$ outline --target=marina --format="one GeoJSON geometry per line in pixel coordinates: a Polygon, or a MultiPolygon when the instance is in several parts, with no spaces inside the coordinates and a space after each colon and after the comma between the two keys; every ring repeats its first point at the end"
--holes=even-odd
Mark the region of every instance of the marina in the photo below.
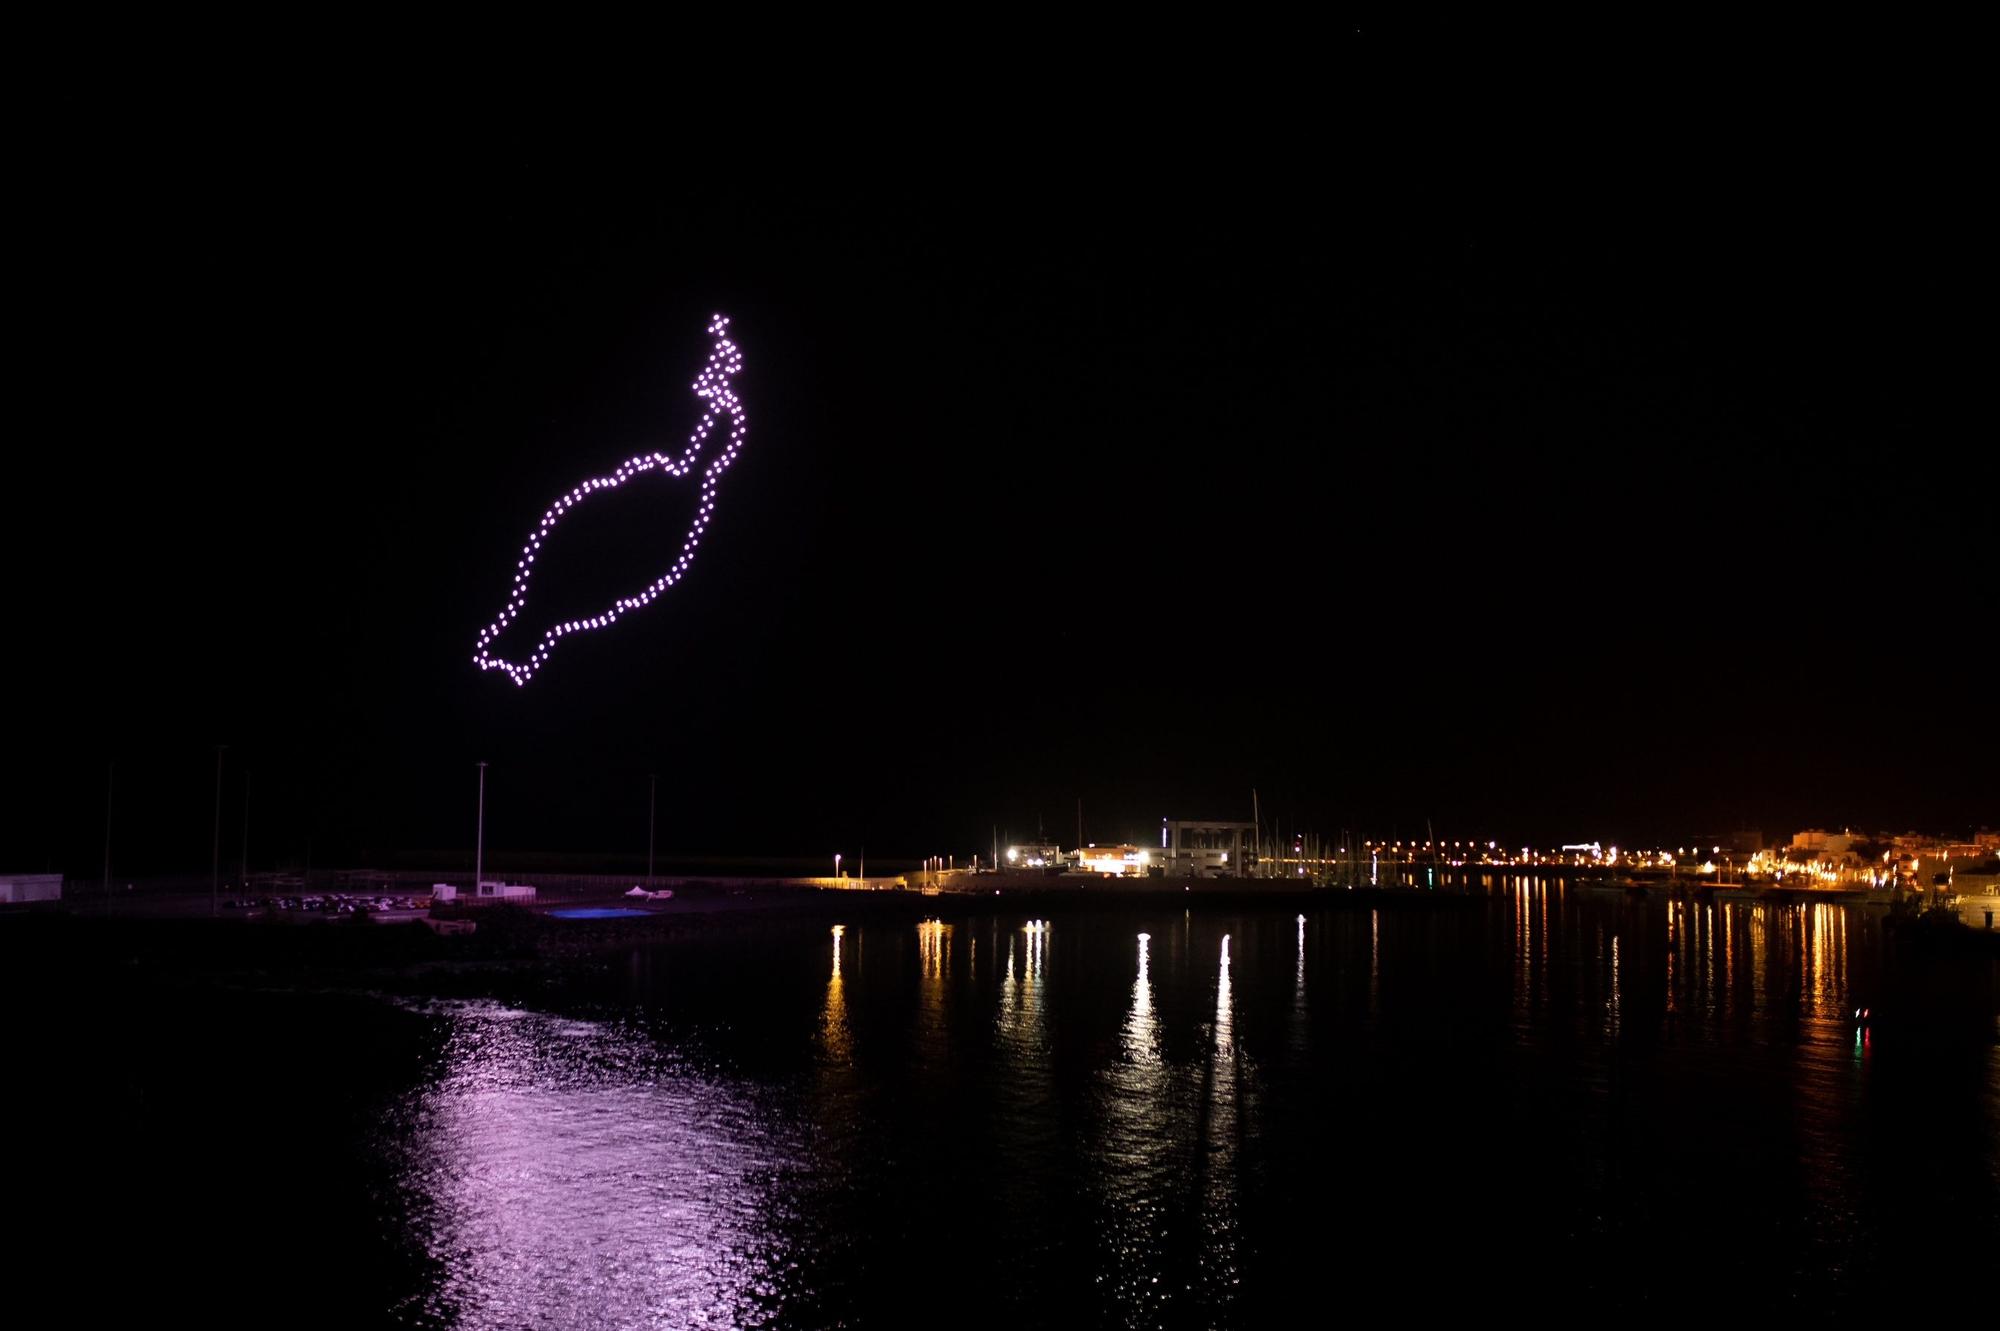
{"type": "MultiPolygon", "coordinates": [[[[509,943],[474,970],[317,960],[294,987],[269,957],[199,961],[220,988],[175,985],[173,953],[139,940],[140,968],[119,978],[87,964],[88,938],[11,954],[8,977],[61,996],[54,1020],[21,1049],[30,1072],[83,1028],[105,1047],[96,1069],[61,1085],[46,1145],[83,1164],[57,1177],[31,1168],[20,1196],[45,1205],[111,1171],[140,1170],[164,1186],[135,1200],[131,1221],[152,1231],[133,1288],[210,1257],[208,1240],[161,1223],[190,1142],[219,1144],[244,1119],[313,1144],[282,1159],[200,1147],[232,1212],[258,1221],[227,1241],[239,1274],[217,1307],[248,1307],[283,1280],[299,1245],[353,1275],[320,1296],[329,1317],[392,1306],[409,1322],[477,1327],[628,1324],[658,1315],[750,1326],[894,1321],[908,1303],[979,1299],[1005,1321],[1265,1325],[1333,1278],[1349,1308],[1385,1313],[1436,1268],[1422,1234],[1458,1236],[1457,1279],[1427,1297],[1433,1310],[1475,1315],[1495,1285],[1530,1281],[1551,1317],[1730,1310],[1832,1315],[1883,1306],[1947,1231],[1970,1252],[2000,1236],[2000,1032],[1989,989],[1909,990],[1874,907],[1606,898],[1528,877],[1492,894],[1343,893],[1340,899],[1051,893],[1032,899],[819,892],[759,912],[682,915],[674,932],[629,933],[633,918],[551,919],[546,948],[509,943]],[[219,1068],[87,1150],[148,1046],[170,1030],[183,1054],[219,1068]],[[1917,1001],[1965,1010],[1971,1022],[1897,1020],[1898,1006],[1917,1001]],[[1659,1256],[1699,1235],[1703,1259],[1664,1278],[1659,1256]],[[943,1207],[964,1212],[948,1233],[928,1220],[943,1207]]],[[[284,936],[387,938],[334,925],[284,936]]],[[[501,946],[485,931],[438,945],[501,946]]]]}

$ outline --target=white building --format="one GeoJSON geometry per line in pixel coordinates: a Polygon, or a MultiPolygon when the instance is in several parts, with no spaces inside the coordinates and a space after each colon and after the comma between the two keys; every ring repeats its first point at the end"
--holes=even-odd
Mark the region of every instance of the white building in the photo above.
{"type": "Polygon", "coordinates": [[[519,903],[532,902],[536,896],[536,890],[533,886],[512,884],[491,880],[483,880],[479,883],[477,896],[481,901],[496,902],[502,901],[519,903]]]}
{"type": "Polygon", "coordinates": [[[1838,860],[1847,856],[1852,846],[1861,839],[1849,831],[1834,834],[1817,828],[1795,833],[1788,848],[1790,852],[1807,855],[1820,859],[1838,860]]]}
{"type": "Polygon", "coordinates": [[[477,893],[471,896],[461,896],[455,885],[439,883],[433,885],[432,898],[434,903],[488,904],[498,902],[524,904],[535,900],[536,890],[533,886],[509,884],[493,880],[481,880],[477,893]]]}
{"type": "Polygon", "coordinates": [[[1255,825],[1249,822],[1203,821],[1163,819],[1159,860],[1168,874],[1207,877],[1245,875],[1255,845],[1255,825]]]}
{"type": "Polygon", "coordinates": [[[15,874],[0,876],[0,904],[6,904],[60,900],[62,894],[63,874],[15,874]]]}

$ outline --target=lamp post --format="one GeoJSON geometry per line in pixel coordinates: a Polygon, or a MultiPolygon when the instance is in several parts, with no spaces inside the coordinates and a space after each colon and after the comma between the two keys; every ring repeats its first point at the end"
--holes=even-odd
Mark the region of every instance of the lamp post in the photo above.
{"type": "Polygon", "coordinates": [[[648,848],[647,887],[650,891],[654,885],[656,808],[657,774],[649,774],[649,825],[648,848]]]}
{"type": "Polygon", "coordinates": [[[476,827],[475,873],[471,894],[475,897],[479,896],[481,883],[483,876],[483,803],[484,775],[488,764],[482,761],[476,764],[478,771],[478,797],[476,827]]]}
{"type": "Polygon", "coordinates": [[[240,866],[240,886],[247,894],[248,882],[248,873],[247,866],[248,860],[250,797],[250,781],[251,773],[246,769],[244,776],[244,796],[242,838],[242,848],[240,866]]]}
{"type": "Polygon", "coordinates": [[[840,876],[840,871],[841,853],[835,853],[834,858],[834,876],[837,881],[840,876]]]}
{"type": "Polygon", "coordinates": [[[103,878],[106,903],[108,915],[112,901],[111,878],[111,839],[115,770],[115,759],[107,760],[107,788],[103,878]]]}
{"type": "Polygon", "coordinates": [[[218,744],[216,748],[216,776],[213,825],[211,915],[219,915],[219,862],[220,806],[224,745],[218,744]]]}

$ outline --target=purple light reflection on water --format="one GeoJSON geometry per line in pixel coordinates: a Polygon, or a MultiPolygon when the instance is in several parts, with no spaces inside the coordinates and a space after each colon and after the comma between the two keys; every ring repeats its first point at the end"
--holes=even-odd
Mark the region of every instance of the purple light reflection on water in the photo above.
{"type": "Polygon", "coordinates": [[[381,1282],[402,1322],[468,1326],[904,1325],[918,1308],[954,1320],[1021,1325],[1292,1325],[1303,1307],[1400,1308],[1412,1289],[1466,1311],[1512,1280],[1566,1314],[1596,1309],[1609,1291],[1646,1290],[1661,1241],[1748,1215],[1767,1243],[1716,1246],[1703,1273],[1671,1290],[1674,1306],[1696,1309],[1769,1283],[1754,1305],[1835,1307],[1871,1290],[1921,1246],[1916,1220],[1944,1208],[1962,1232],[1990,1231],[2000,1053],[1986,1046],[1856,1051],[1851,998],[1882,983],[1869,917],[1856,909],[1606,901],[1549,884],[1494,883],[1490,894],[1443,909],[1207,912],[1071,911],[1052,923],[978,914],[948,922],[773,922],[755,933],[713,932],[567,967],[545,1001],[600,1023],[482,1004],[423,1005],[425,1039],[389,1058],[391,1115],[370,1139],[397,1202],[378,1213],[393,1248],[381,1282]],[[1435,1281],[1437,1223],[1478,1238],[1452,1250],[1453,1280],[1435,1281]]]}
{"type": "Polygon", "coordinates": [[[635,1031],[480,1003],[427,1006],[450,1024],[442,1077],[407,1103],[401,1175],[416,1231],[439,1275],[432,1289],[402,1315],[420,1324],[469,1327],[760,1326],[778,1321],[799,1277],[784,1261],[779,1233],[804,1143],[791,1118],[756,1089],[675,1060],[635,1031]]]}

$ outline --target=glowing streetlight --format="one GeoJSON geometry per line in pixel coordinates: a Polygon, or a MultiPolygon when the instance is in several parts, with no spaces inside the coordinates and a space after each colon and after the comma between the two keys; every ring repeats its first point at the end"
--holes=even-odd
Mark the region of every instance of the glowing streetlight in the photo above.
{"type": "Polygon", "coordinates": [[[476,826],[475,873],[472,891],[474,897],[478,897],[483,876],[483,801],[484,775],[488,764],[482,761],[476,764],[478,771],[478,794],[476,826]]]}
{"type": "Polygon", "coordinates": [[[219,877],[220,809],[224,745],[218,744],[216,748],[216,773],[212,855],[212,915],[219,914],[219,877]]]}
{"type": "Polygon", "coordinates": [[[103,879],[107,913],[110,909],[112,899],[111,888],[111,845],[113,802],[115,787],[115,758],[107,759],[106,805],[103,879]]]}

